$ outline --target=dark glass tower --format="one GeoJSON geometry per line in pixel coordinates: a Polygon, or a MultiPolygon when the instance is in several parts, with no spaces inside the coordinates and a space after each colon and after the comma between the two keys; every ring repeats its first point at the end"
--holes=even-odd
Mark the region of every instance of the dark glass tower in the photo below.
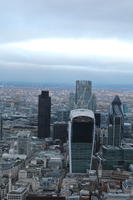
{"type": "Polygon", "coordinates": [[[124,122],[124,118],[123,113],[122,104],[120,100],[119,96],[115,96],[115,97],[111,105],[109,115],[109,124],[108,131],[109,129],[108,134],[108,143],[109,145],[118,146],[121,144],[122,135],[123,135],[124,122]]]}
{"type": "Polygon", "coordinates": [[[41,138],[45,138],[50,137],[50,122],[51,106],[51,97],[49,97],[49,91],[42,91],[41,95],[39,95],[38,111],[38,137],[41,138]]]}
{"type": "Polygon", "coordinates": [[[95,128],[95,123],[94,114],[91,110],[85,109],[75,109],[77,110],[72,110],[70,114],[69,131],[69,159],[70,173],[86,173],[87,171],[92,169],[92,157],[94,152],[94,148],[95,128]]]}
{"type": "Polygon", "coordinates": [[[97,112],[95,114],[95,119],[96,127],[99,128],[101,127],[101,113],[97,112]]]}

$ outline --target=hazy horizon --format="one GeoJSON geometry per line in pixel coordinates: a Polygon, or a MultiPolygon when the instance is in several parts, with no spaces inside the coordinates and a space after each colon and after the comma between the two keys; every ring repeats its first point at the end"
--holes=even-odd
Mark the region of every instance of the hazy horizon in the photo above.
{"type": "MultiPolygon", "coordinates": [[[[76,79],[75,82],[68,83],[60,82],[62,83],[54,82],[55,83],[47,82],[30,82],[20,81],[22,82],[18,81],[0,81],[0,87],[4,86],[8,86],[11,87],[9,86],[24,87],[32,87],[47,88],[51,88],[49,87],[54,88],[55,87],[64,88],[71,88],[75,89],[76,83],[76,79]]],[[[123,90],[128,89],[130,89],[128,90],[133,89],[133,85],[131,84],[99,84],[92,82],[92,88],[95,89],[109,89],[113,90],[114,89],[121,89],[123,90]]]]}

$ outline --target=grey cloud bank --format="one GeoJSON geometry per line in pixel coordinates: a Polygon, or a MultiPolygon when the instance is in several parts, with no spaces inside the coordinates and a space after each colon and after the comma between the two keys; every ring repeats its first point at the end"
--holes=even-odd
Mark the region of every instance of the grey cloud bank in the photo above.
{"type": "Polygon", "coordinates": [[[1,42],[21,40],[40,38],[47,37],[93,37],[104,38],[117,37],[121,37],[125,39],[132,39],[133,29],[132,22],[133,14],[132,10],[133,6],[133,0],[106,0],[67,0],[69,1],[63,0],[24,0],[6,0],[1,2],[0,12],[1,14],[0,22],[1,28],[1,42]]]}
{"type": "Polygon", "coordinates": [[[26,50],[20,48],[16,48],[12,46],[7,48],[6,45],[13,42],[28,42],[29,40],[47,38],[59,38],[96,39],[118,39],[122,41],[126,41],[129,44],[133,42],[133,21],[132,23],[133,15],[133,0],[66,0],[11,0],[6,0],[1,2],[0,11],[1,15],[0,20],[0,80],[4,81],[15,81],[52,82],[71,82],[77,79],[90,79],[98,83],[103,83],[103,82],[119,84],[127,83],[132,84],[133,82],[132,78],[133,72],[133,59],[130,60],[126,59],[110,57],[87,55],[72,55],[69,53],[62,53],[43,51],[41,52],[26,50]]]}

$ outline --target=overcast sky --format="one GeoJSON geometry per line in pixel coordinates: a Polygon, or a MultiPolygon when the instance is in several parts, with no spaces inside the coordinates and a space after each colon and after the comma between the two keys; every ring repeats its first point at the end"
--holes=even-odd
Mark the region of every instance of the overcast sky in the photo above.
{"type": "Polygon", "coordinates": [[[133,84],[133,0],[6,0],[1,1],[0,12],[0,81],[16,81],[68,83],[75,82],[76,79],[86,79],[91,80],[97,84],[133,84]]]}

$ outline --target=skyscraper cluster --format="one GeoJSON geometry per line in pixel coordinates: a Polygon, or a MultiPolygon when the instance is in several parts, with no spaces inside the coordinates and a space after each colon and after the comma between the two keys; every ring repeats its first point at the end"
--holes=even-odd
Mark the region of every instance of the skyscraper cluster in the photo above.
{"type": "MultiPolygon", "coordinates": [[[[73,173],[85,173],[92,168],[92,157],[94,152],[95,140],[95,117],[94,112],[96,109],[96,99],[94,95],[92,93],[92,85],[91,81],[81,81],[77,80],[76,83],[76,91],[75,95],[71,94],[70,97],[70,102],[72,111],[70,110],[69,134],[69,148],[70,172],[73,173]]],[[[51,103],[51,99],[49,96],[49,92],[47,91],[42,91],[41,95],[39,95],[38,112],[38,136],[40,139],[50,137],[50,125],[51,103]]]]}
{"type": "MultiPolygon", "coordinates": [[[[92,94],[92,85],[91,81],[83,80],[77,80],[76,83],[76,92],[75,94],[71,93],[70,96],[70,110],[75,109],[80,109],[78,108],[85,109],[89,109],[93,111],[97,110],[96,109],[96,99],[94,94],[92,94]]],[[[41,138],[45,138],[50,137],[50,126],[51,108],[51,98],[49,95],[49,91],[41,91],[43,92],[39,95],[38,110],[38,137],[41,138]]]]}
{"type": "MultiPolygon", "coordinates": [[[[102,151],[99,152],[100,146],[100,131],[101,117],[100,113],[96,112],[96,100],[95,95],[92,94],[92,86],[91,81],[82,81],[76,80],[76,93],[70,93],[70,119],[68,128],[69,150],[69,168],[70,173],[85,173],[93,168],[93,155],[97,152],[99,156],[99,159],[101,155],[102,164],[104,169],[112,169],[118,167],[124,166],[128,166],[128,163],[132,162],[132,159],[128,155],[128,159],[125,155],[127,155],[127,148],[130,155],[133,151],[132,149],[124,145],[123,146],[124,129],[125,131],[123,106],[119,96],[115,96],[110,106],[108,114],[108,120],[107,139],[104,146],[102,143],[102,151]]],[[[50,126],[51,104],[51,98],[48,91],[44,91],[39,95],[38,110],[38,137],[41,139],[46,138],[51,136],[50,131],[50,126]]],[[[65,142],[67,138],[67,125],[60,124],[60,126],[55,124],[57,128],[53,127],[53,138],[58,139],[62,139],[63,142],[65,142]],[[65,134],[64,136],[60,134],[65,134]]]]}
{"type": "Polygon", "coordinates": [[[132,145],[129,144],[131,143],[126,143],[124,139],[125,139],[125,137],[124,133],[125,129],[124,126],[127,124],[124,124],[124,115],[122,103],[119,97],[120,96],[115,96],[115,97],[110,106],[109,114],[108,119],[108,139],[106,144],[104,146],[103,144],[102,151],[103,161],[102,166],[104,170],[111,170],[115,169],[120,168],[128,169],[130,164],[133,163],[132,154],[133,154],[133,150],[132,145]]]}

